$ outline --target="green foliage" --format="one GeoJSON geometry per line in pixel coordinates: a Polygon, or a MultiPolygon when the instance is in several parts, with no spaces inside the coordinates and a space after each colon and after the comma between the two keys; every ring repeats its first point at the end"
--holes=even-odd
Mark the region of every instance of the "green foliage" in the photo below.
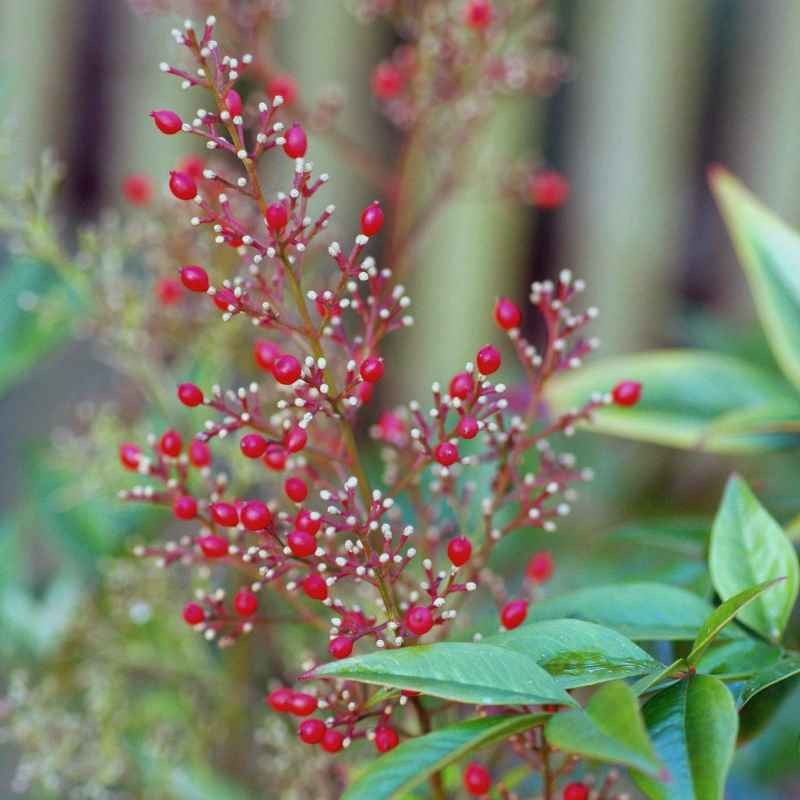
{"type": "Polygon", "coordinates": [[[375,798],[398,798],[421,784],[432,774],[442,770],[453,762],[480,748],[493,744],[545,722],[548,717],[542,713],[510,716],[494,716],[462,722],[407,741],[369,766],[348,789],[341,800],[371,800],[375,798]]]}
{"type": "Polygon", "coordinates": [[[613,629],[634,641],[663,640],[692,640],[712,610],[711,606],[696,595],[683,589],[656,583],[624,583],[614,585],[589,587],[567,594],[547,599],[537,603],[530,610],[529,618],[533,620],[555,619],[567,617],[593,622],[613,629]]]}
{"type": "Polygon", "coordinates": [[[782,578],[781,583],[756,598],[738,612],[738,618],[766,638],[777,641],[786,625],[800,587],[800,570],[794,548],[779,526],[763,508],[742,479],[734,475],[729,481],[713,527],[710,550],[709,563],[712,580],[721,599],[726,600],[753,585],[782,578]]]}
{"type": "Polygon", "coordinates": [[[551,675],[539,666],[534,658],[492,644],[444,642],[439,644],[417,646],[353,657],[325,664],[314,670],[309,677],[334,677],[416,691],[458,702],[482,705],[556,704],[575,705],[574,701],[551,675]]]}
{"type": "Polygon", "coordinates": [[[625,683],[615,682],[603,686],[594,694],[584,710],[567,711],[554,715],[546,725],[545,732],[548,742],[563,751],[593,760],[626,766],[653,778],[659,778],[662,769],[648,736],[640,710],[637,696],[625,683]]]}
{"type": "Polygon", "coordinates": [[[633,774],[634,780],[654,800],[723,800],[725,779],[733,758],[738,722],[733,698],[723,683],[713,677],[698,675],[681,681],[655,694],[643,707],[644,719],[658,758],[663,763],[668,774],[662,783],[640,774],[633,774]]]}

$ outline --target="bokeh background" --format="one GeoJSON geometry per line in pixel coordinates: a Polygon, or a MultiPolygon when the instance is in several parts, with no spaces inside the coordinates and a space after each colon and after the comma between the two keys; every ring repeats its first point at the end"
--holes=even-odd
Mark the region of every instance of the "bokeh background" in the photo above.
{"type": "MultiPolygon", "coordinates": [[[[482,159],[502,173],[510,153],[537,152],[571,181],[570,201],[555,214],[500,202],[482,181],[468,184],[428,237],[421,271],[412,282],[416,324],[395,353],[399,370],[391,392],[398,400],[412,396],[470,356],[477,342],[492,335],[487,299],[503,293],[521,300],[529,283],[568,267],[587,280],[591,298],[602,310],[596,329],[607,355],[678,344],[731,352],[766,353],[745,284],[706,182],[706,168],[715,161],[725,164],[789,223],[800,223],[800,88],[800,5],[794,0],[561,0],[550,4],[558,24],[558,43],[573,61],[568,80],[551,99],[508,104],[486,134],[482,159]]],[[[120,182],[129,172],[146,172],[165,190],[163,177],[183,151],[182,143],[156,135],[147,114],[155,106],[189,112],[191,102],[156,67],[172,50],[173,17],[136,13],[124,0],[4,0],[0,5],[0,97],[3,106],[4,182],[20,182],[48,147],[67,167],[59,209],[66,232],[97,219],[104,209],[121,206],[120,182]]],[[[746,470],[775,516],[786,521],[800,512],[800,494],[792,491],[800,472],[794,456],[769,456],[755,469],[746,462],[603,439],[582,442],[586,460],[596,464],[599,480],[562,537],[565,564],[586,525],[598,534],[640,519],[682,514],[704,518],[714,506],[726,473],[734,466],[746,470]]],[[[387,26],[359,24],[340,0],[294,0],[278,41],[281,59],[310,96],[337,82],[348,93],[341,124],[355,140],[390,163],[396,155],[398,136],[379,113],[368,91],[370,70],[396,43],[387,26]]],[[[0,400],[0,504],[3,509],[3,549],[11,538],[9,519],[29,498],[33,476],[28,455],[115,388],[111,370],[95,358],[92,341],[68,342],[6,385],[0,400]]],[[[0,563],[0,588],[17,580],[30,592],[31,616],[64,570],[82,576],[63,603],[51,599],[51,629],[36,646],[0,648],[7,670],[22,665],[35,672],[56,655],[71,613],[96,586],[66,538],[79,535],[57,512],[36,533],[55,536],[39,559],[27,560],[21,574],[0,563]]],[[[770,739],[758,739],[739,756],[731,797],[786,797],[770,783],[797,768],[797,695],[770,739]]],[[[314,160],[332,175],[343,216],[372,199],[369,189],[322,143],[314,160]]],[[[18,752],[8,743],[0,760],[0,795],[6,797],[18,752]]],[[[7,289],[0,300],[0,316],[7,325],[20,314],[17,296],[7,289]]],[[[0,283],[9,277],[15,257],[0,248],[0,283]]],[[[631,569],[649,569],[660,556],[641,552],[631,569]]],[[[203,789],[192,783],[182,797],[225,796],[203,789]]],[[[26,612],[6,599],[2,608],[17,616],[26,612]]],[[[116,514],[112,497],[102,514],[116,514]]]]}

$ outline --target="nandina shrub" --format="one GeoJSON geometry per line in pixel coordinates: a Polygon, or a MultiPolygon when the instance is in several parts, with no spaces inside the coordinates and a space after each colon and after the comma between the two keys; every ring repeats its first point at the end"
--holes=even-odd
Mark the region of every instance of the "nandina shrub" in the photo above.
{"type": "MultiPolygon", "coordinates": [[[[246,637],[280,643],[281,625],[301,623],[317,641],[310,663],[283,654],[288,674],[267,680],[265,712],[293,718],[300,741],[335,758],[381,756],[365,770],[353,769],[345,797],[396,797],[427,780],[432,797],[460,791],[476,796],[512,797],[520,766],[536,774],[544,798],[617,797],[619,773],[596,764],[622,766],[640,791],[651,797],[721,797],[737,738],[737,709],[800,669],[797,657],[779,646],[798,588],[797,557],[785,536],[739,477],[730,480],[712,534],[708,563],[719,606],[676,587],[649,582],[589,587],[567,596],[539,599],[555,567],[547,551],[531,552],[522,585],[515,588],[491,567],[496,544],[535,529],[554,534],[592,473],[563,448],[577,428],[612,406],[617,416],[632,413],[649,391],[636,374],[608,375],[568,410],[549,402],[548,387],[579,368],[597,345],[587,330],[597,311],[578,306],[583,284],[568,271],[530,286],[530,308],[540,319],[545,337],[534,345],[522,334],[523,305],[504,297],[485,308],[498,325],[497,342],[475,342],[475,358],[433,384],[429,401],[376,411],[373,392],[393,367],[384,340],[413,323],[405,290],[374,258],[375,240],[392,221],[380,200],[366,206],[346,242],[328,236],[335,208],[328,204],[328,179],[307,161],[315,139],[292,115],[292,98],[242,90],[252,55],[222,54],[212,17],[198,30],[190,23],[174,34],[187,63],[161,69],[206,96],[191,122],[164,108],[152,113],[158,132],[200,137],[216,159],[200,171],[173,169],[166,180],[172,197],[189,208],[190,227],[239,255],[239,269],[223,274],[206,263],[175,265],[181,287],[220,310],[223,321],[251,320],[253,371],[241,388],[201,387],[185,379],[176,388],[176,402],[191,410],[146,443],[120,443],[120,464],[147,480],[120,493],[124,500],[162,506],[188,527],[177,541],[142,544],[136,551],[166,567],[184,565],[208,581],[180,611],[188,627],[224,648],[246,637]],[[281,187],[260,167],[268,155],[290,160],[293,176],[281,187]],[[480,591],[497,606],[492,625],[474,616],[469,596],[480,591]],[[494,750],[463,765],[457,790],[442,771],[480,747],[494,750]],[[378,444],[385,468],[379,478],[365,464],[365,451],[378,444]]],[[[467,50],[514,23],[501,4],[472,0],[454,6],[437,35],[467,50]]],[[[416,119],[413,58],[405,51],[375,69],[372,90],[400,126],[416,119]]],[[[561,177],[547,172],[529,181],[533,201],[546,209],[563,203],[569,190],[561,177]]],[[[141,184],[127,184],[130,202],[147,203],[141,184]]],[[[440,91],[451,64],[444,59],[434,86],[440,91]]],[[[385,204],[397,213],[397,193],[385,204]]]]}

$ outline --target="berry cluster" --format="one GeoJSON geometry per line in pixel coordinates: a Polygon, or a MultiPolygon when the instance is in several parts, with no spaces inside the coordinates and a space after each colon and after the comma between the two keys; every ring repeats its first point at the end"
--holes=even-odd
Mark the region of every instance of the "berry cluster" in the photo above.
{"type": "MultiPolygon", "coordinates": [[[[544,323],[545,339],[538,347],[523,335],[523,310],[508,297],[497,300],[493,316],[516,365],[510,370],[495,343],[476,348],[474,359],[432,389],[429,408],[415,401],[381,415],[370,431],[384,459],[384,488],[376,488],[363,463],[363,447],[357,439],[359,415],[390,366],[380,353],[386,336],[413,323],[405,290],[366,250],[384,225],[384,211],[377,201],[364,208],[355,237],[344,245],[327,234],[334,206],[313,210],[328,176],[315,176],[304,126],[280,120],[285,96],[243,97],[241,80],[253,57],[223,55],[214,36],[214,17],[198,30],[189,22],[173,36],[189,57],[191,69],[162,64],[162,71],[208,93],[210,108],[200,108],[188,122],[166,108],[152,112],[154,125],[161,134],[199,137],[216,160],[199,173],[187,167],[169,172],[168,187],[175,200],[190,207],[190,226],[207,233],[215,246],[234,250],[240,266],[232,277],[220,277],[211,265],[176,264],[175,276],[185,290],[206,299],[225,321],[246,317],[257,331],[251,354],[263,380],[229,390],[183,382],[177,388],[178,402],[207,416],[194,424],[199,432],[188,441],[172,427],[150,438],[146,450],[130,442],[119,447],[120,462],[147,482],[120,493],[123,499],[167,507],[189,530],[177,540],[136,548],[162,565],[185,564],[234,587],[203,590],[182,610],[185,622],[221,647],[276,621],[267,589],[284,599],[303,623],[327,633],[327,656],[339,660],[373,648],[389,649],[450,636],[464,597],[484,584],[498,605],[498,624],[507,630],[523,624],[537,587],[549,580],[555,566],[546,550],[531,555],[523,597],[510,597],[489,563],[494,544],[517,531],[554,531],[576,496],[576,486],[592,476],[556,444],[606,404],[630,405],[638,401],[641,385],[629,380],[559,417],[549,415],[543,390],[554,374],[578,368],[598,343],[584,333],[596,310],[573,310],[584,285],[567,272],[531,287],[530,302],[544,323]],[[268,158],[289,159],[293,169],[289,186],[265,188],[261,166],[268,158]],[[487,493],[478,497],[477,471],[490,475],[487,493]],[[511,389],[497,377],[522,373],[525,379],[511,389]],[[238,441],[233,453],[220,454],[228,438],[238,441]],[[232,481],[228,474],[243,471],[252,478],[232,481]],[[221,455],[228,469],[216,468],[221,455]]],[[[302,741],[334,754],[359,739],[369,739],[381,754],[400,742],[404,708],[421,704],[413,691],[383,701],[373,687],[325,680],[307,692],[279,687],[266,696],[270,709],[303,718],[297,733],[302,741]]],[[[460,23],[488,47],[503,15],[490,1],[467,3],[460,23]]],[[[473,762],[464,773],[464,785],[473,796],[486,795],[492,783],[487,768],[473,762]]],[[[129,199],[138,203],[143,187],[128,183],[129,199]]]]}

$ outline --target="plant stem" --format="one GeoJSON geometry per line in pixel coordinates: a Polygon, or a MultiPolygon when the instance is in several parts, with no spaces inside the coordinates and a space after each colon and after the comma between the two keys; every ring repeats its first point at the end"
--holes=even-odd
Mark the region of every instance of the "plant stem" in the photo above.
{"type": "MultiPolygon", "coordinates": [[[[423,735],[429,733],[432,729],[430,717],[419,697],[413,697],[412,702],[418,717],[423,735]]],[[[431,793],[433,800],[446,800],[441,771],[435,771],[429,778],[431,793]]]]}

